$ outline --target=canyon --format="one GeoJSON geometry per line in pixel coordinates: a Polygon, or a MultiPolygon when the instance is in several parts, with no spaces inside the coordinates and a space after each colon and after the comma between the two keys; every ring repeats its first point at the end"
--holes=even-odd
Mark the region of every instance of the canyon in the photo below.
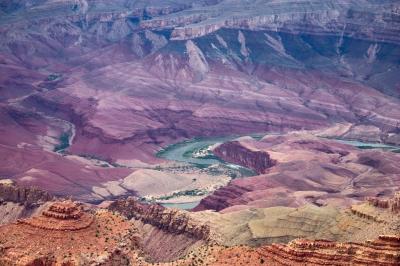
{"type": "Polygon", "coordinates": [[[72,195],[81,200],[94,202],[114,197],[104,184],[125,178],[136,169],[166,163],[153,155],[163,147],[190,138],[266,132],[283,132],[302,129],[322,129],[340,122],[363,127],[374,127],[379,138],[374,141],[398,144],[399,99],[398,64],[395,58],[399,50],[397,35],[398,2],[394,1],[362,1],[311,1],[282,2],[259,1],[253,2],[217,1],[158,3],[154,2],[116,1],[109,12],[102,1],[82,1],[78,5],[70,1],[48,2],[22,1],[17,4],[2,5],[0,54],[1,60],[1,133],[1,176],[12,179],[22,185],[40,187],[60,196],[72,195]],[[63,156],[55,155],[52,150],[60,150],[63,156]],[[246,12],[238,12],[244,5],[246,12]],[[369,32],[363,30],[368,23],[369,32]]]}
{"type": "MultiPolygon", "coordinates": [[[[293,240],[281,238],[277,238],[270,242],[243,238],[244,232],[237,225],[238,217],[247,217],[252,234],[256,233],[254,224],[268,220],[245,213],[232,215],[213,213],[226,216],[221,219],[214,217],[209,213],[189,212],[181,210],[172,210],[161,206],[144,203],[132,198],[119,200],[96,206],[60,199],[54,199],[47,201],[41,213],[0,226],[0,262],[4,265],[55,265],[59,264],[76,265],[166,265],[219,265],[229,263],[236,265],[243,263],[254,265],[301,265],[305,263],[312,265],[335,263],[339,265],[364,265],[370,263],[380,265],[397,265],[400,258],[399,237],[400,220],[397,214],[398,210],[385,204],[376,204],[378,199],[371,199],[342,211],[332,218],[316,206],[314,212],[321,212],[321,216],[311,215],[303,210],[299,216],[288,215],[293,219],[282,219],[283,207],[276,211],[281,213],[280,221],[274,226],[289,226],[281,232],[293,233],[293,240]],[[319,227],[316,231],[310,231],[311,222],[315,222],[314,226],[319,227]],[[236,237],[227,235],[226,229],[231,230],[230,234],[236,234],[236,237]],[[337,240],[326,240],[336,234],[337,240]],[[243,242],[235,243],[240,238],[243,242]],[[301,235],[296,234],[300,229],[301,235]],[[215,226],[219,223],[224,226],[215,226]]],[[[400,194],[391,198],[379,199],[384,202],[390,202],[390,206],[397,206],[400,194]]],[[[274,217],[273,208],[260,208],[265,214],[274,217]]],[[[266,236],[272,237],[269,231],[266,236]]],[[[266,228],[264,224],[259,229],[266,228]]]]}
{"type": "MultiPolygon", "coordinates": [[[[331,205],[339,207],[348,206],[357,201],[378,195],[391,195],[399,189],[399,154],[392,152],[385,152],[377,150],[359,149],[344,143],[333,140],[316,137],[315,135],[304,132],[292,132],[286,135],[267,135],[260,140],[256,140],[252,138],[240,138],[236,141],[228,142],[216,147],[217,154],[225,151],[223,158],[236,161],[239,153],[243,158],[238,163],[251,168],[251,163],[261,160],[265,160],[266,156],[276,163],[268,168],[263,169],[264,173],[243,179],[234,179],[226,186],[222,187],[203,199],[194,210],[201,210],[212,209],[218,211],[225,211],[236,210],[250,206],[265,207],[281,206],[296,207],[309,203],[319,206],[331,205]],[[253,152],[242,152],[242,148],[253,152]],[[261,157],[254,160],[254,156],[261,157]]],[[[264,164],[258,164],[260,168],[264,164]]]]}
{"type": "Polygon", "coordinates": [[[164,1],[150,0],[13,0],[0,2],[0,265],[268,265],[396,265],[400,263],[400,201],[400,2],[395,0],[182,0],[164,1]],[[188,210],[167,207],[177,206],[188,210]]]}

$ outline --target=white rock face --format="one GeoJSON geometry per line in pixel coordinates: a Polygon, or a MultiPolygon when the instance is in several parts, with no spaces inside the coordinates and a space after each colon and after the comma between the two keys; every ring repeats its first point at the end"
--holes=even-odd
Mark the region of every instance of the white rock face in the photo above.
{"type": "Polygon", "coordinates": [[[356,35],[363,38],[380,39],[389,37],[391,41],[400,42],[399,25],[398,20],[400,5],[399,1],[368,1],[350,0],[344,1],[338,0],[316,1],[297,0],[277,1],[264,0],[252,1],[224,0],[216,5],[185,10],[151,21],[146,22],[147,27],[155,27],[175,25],[172,35],[172,39],[181,40],[190,39],[206,35],[223,28],[232,28],[258,30],[263,29],[277,31],[282,29],[295,32],[324,33],[339,34],[342,30],[347,35],[356,35]],[[397,32],[397,36],[390,33],[393,31],[397,32]],[[200,18],[192,14],[201,14],[200,18]]]}
{"type": "Polygon", "coordinates": [[[246,39],[243,33],[241,32],[243,31],[239,31],[238,34],[238,40],[241,45],[241,47],[240,51],[243,56],[247,58],[249,56],[249,52],[246,46],[246,39]]]}
{"type": "Polygon", "coordinates": [[[194,76],[195,81],[199,81],[203,79],[208,71],[209,71],[209,66],[202,51],[197,47],[193,41],[190,40],[186,42],[186,49],[188,54],[189,60],[189,65],[192,70],[195,74],[195,78],[194,76]]]}
{"type": "Polygon", "coordinates": [[[139,57],[143,57],[144,56],[144,52],[142,48],[143,44],[143,42],[139,35],[135,33],[134,35],[133,33],[132,39],[133,49],[135,52],[139,57]]]}
{"type": "Polygon", "coordinates": [[[374,62],[376,58],[377,54],[379,51],[379,46],[376,42],[375,44],[370,45],[367,51],[366,58],[367,56],[367,62],[370,63],[374,62]]]}
{"type": "Polygon", "coordinates": [[[166,38],[164,36],[156,34],[150,31],[146,30],[145,33],[145,37],[151,42],[152,46],[152,52],[154,52],[156,51],[167,44],[168,42],[166,38]]]}
{"type": "Polygon", "coordinates": [[[216,37],[218,41],[223,47],[228,48],[228,46],[226,42],[222,37],[217,34],[216,37]]]}

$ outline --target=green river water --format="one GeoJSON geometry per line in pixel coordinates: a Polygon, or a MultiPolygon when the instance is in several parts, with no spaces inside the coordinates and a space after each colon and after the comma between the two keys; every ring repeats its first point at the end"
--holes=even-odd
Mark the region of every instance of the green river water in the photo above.
{"type": "MultiPolygon", "coordinates": [[[[237,165],[225,162],[217,157],[207,150],[209,147],[216,144],[226,142],[238,138],[238,136],[230,136],[228,137],[198,138],[181,142],[169,146],[159,152],[156,156],[172,161],[182,162],[190,164],[196,167],[204,169],[212,165],[219,164],[236,171],[240,171],[241,176],[252,176],[256,174],[253,171],[247,168],[237,165]],[[201,156],[198,156],[199,151],[203,151],[201,156]]],[[[395,152],[400,152],[400,147],[377,143],[371,143],[352,140],[331,139],[339,142],[357,147],[363,149],[382,149],[395,152]]],[[[186,203],[165,203],[164,206],[185,209],[190,209],[195,207],[199,202],[188,202],[186,203]]],[[[253,138],[258,139],[264,135],[258,134],[260,135],[252,135],[253,138]]]]}

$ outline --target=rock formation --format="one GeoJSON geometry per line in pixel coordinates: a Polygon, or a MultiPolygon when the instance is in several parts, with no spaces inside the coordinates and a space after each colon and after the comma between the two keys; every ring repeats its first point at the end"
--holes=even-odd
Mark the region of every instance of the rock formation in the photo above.
{"type": "Polygon", "coordinates": [[[222,265],[228,263],[232,265],[244,264],[251,265],[329,265],[396,265],[400,258],[400,238],[397,234],[400,224],[389,208],[376,207],[368,203],[359,208],[360,212],[374,213],[385,222],[378,222],[365,216],[361,217],[347,210],[339,211],[324,207],[294,208],[257,209],[258,213],[238,212],[221,214],[208,212],[194,213],[167,209],[160,206],[141,203],[132,198],[109,203],[108,210],[88,210],[77,203],[69,201],[52,202],[41,215],[12,224],[0,226],[0,264],[10,266],[12,261],[17,261],[20,265],[46,263],[63,263],[69,265],[155,265],[151,262],[161,265],[222,265]],[[278,238],[280,228],[283,234],[299,233],[297,236],[309,236],[317,240],[297,239],[285,244],[290,238],[278,238]],[[237,243],[230,247],[223,246],[232,244],[230,238],[241,239],[249,233],[259,237],[260,240],[237,243]],[[274,244],[268,245],[261,241],[264,228],[267,232],[265,238],[275,236],[274,244]],[[334,238],[342,235],[339,239],[350,239],[355,241],[347,242],[337,242],[320,238],[329,236],[334,238]],[[91,224],[86,224],[85,217],[92,217],[91,224]],[[239,221],[250,219],[246,225],[239,224],[239,221]],[[250,232],[243,232],[244,227],[250,228],[250,232]],[[389,233],[385,235],[378,234],[384,231],[389,233]],[[131,218],[128,222],[123,216],[131,218]],[[250,243],[253,247],[242,245],[250,243]],[[232,231],[230,237],[227,229],[232,231]],[[375,238],[375,241],[364,241],[375,238]]]}
{"type": "MultiPolygon", "coordinates": [[[[305,32],[323,34],[348,34],[355,31],[358,38],[390,38],[391,41],[398,42],[398,38],[392,33],[397,31],[393,28],[384,31],[379,22],[381,16],[389,18],[392,13],[396,16],[399,8],[398,4],[392,1],[381,3],[380,8],[385,8],[384,14],[375,14],[370,10],[378,7],[369,1],[365,1],[360,5],[354,1],[349,1],[345,4],[341,1],[313,2],[313,6],[306,1],[289,1],[279,4],[270,1],[244,2],[228,0],[207,7],[203,6],[181,11],[163,18],[154,18],[141,24],[146,27],[174,27],[172,38],[180,40],[197,38],[214,32],[224,27],[257,30],[266,29],[278,31],[305,32]],[[370,23],[370,31],[360,28],[364,19],[368,19],[370,23]]],[[[394,27],[392,23],[387,23],[389,27],[394,27]]]]}
{"type": "Polygon", "coordinates": [[[0,184],[0,201],[8,201],[16,203],[20,203],[28,206],[38,204],[49,201],[53,198],[49,193],[44,191],[37,188],[27,188],[16,186],[12,184],[0,184]]]}
{"type": "Polygon", "coordinates": [[[7,182],[3,181],[0,185],[0,225],[16,221],[17,219],[29,217],[30,216],[41,211],[44,207],[45,203],[53,199],[53,198],[49,193],[39,189],[35,188],[25,188],[17,186],[11,182],[7,182]]]}
{"type": "Polygon", "coordinates": [[[325,128],[339,122],[355,125],[344,137],[399,143],[398,61],[391,59],[399,53],[398,2],[394,0],[378,1],[367,0],[291,1],[239,1],[235,0],[197,1],[113,1],[111,10],[105,1],[35,1],[23,0],[8,2],[0,7],[0,43],[1,79],[0,116],[2,137],[0,141],[0,174],[25,186],[37,186],[59,196],[73,195],[80,200],[95,202],[113,197],[102,184],[121,179],[132,173],[128,167],[162,163],[155,155],[160,148],[188,138],[325,128]],[[51,152],[51,147],[58,147],[63,138],[63,156],[51,152]]]}
{"type": "Polygon", "coordinates": [[[112,211],[117,211],[129,219],[139,220],[146,224],[150,224],[164,231],[174,234],[185,234],[200,240],[211,241],[212,237],[209,226],[193,219],[184,211],[176,209],[172,209],[166,208],[160,205],[142,203],[131,197],[125,200],[118,200],[111,203],[108,209],[112,211]]]}
{"type": "Polygon", "coordinates": [[[103,210],[87,210],[87,206],[83,209],[80,204],[70,201],[56,201],[51,204],[39,215],[0,227],[0,265],[117,265],[122,265],[118,263],[123,263],[130,266],[132,257],[137,256],[142,242],[136,228],[122,217],[103,210]]]}
{"type": "Polygon", "coordinates": [[[60,230],[75,231],[83,229],[89,227],[93,223],[94,219],[93,215],[86,212],[83,212],[82,207],[71,201],[64,201],[60,202],[56,202],[51,204],[47,209],[43,211],[41,215],[22,220],[18,220],[18,222],[42,229],[51,230],[60,230]]]}
{"type": "MultiPolygon", "coordinates": [[[[324,206],[319,206],[309,203],[295,208],[279,206],[262,208],[251,205],[240,205],[231,207],[219,212],[192,212],[191,216],[200,222],[209,224],[211,231],[220,236],[219,242],[229,246],[244,245],[256,246],[277,243],[286,243],[292,240],[300,238],[317,239],[326,239],[332,241],[344,242],[348,241],[357,242],[362,242],[370,239],[374,239],[383,234],[395,235],[399,232],[400,224],[400,217],[387,208],[383,209],[371,205],[367,202],[355,204],[348,208],[337,208],[330,205],[324,206]]],[[[282,199],[282,205],[286,203],[282,199]]],[[[285,190],[280,192],[284,194],[285,190]]]]}
{"type": "Polygon", "coordinates": [[[249,168],[253,170],[259,174],[264,174],[268,168],[272,167],[276,163],[270,157],[268,153],[265,151],[258,150],[249,148],[237,141],[233,141],[231,142],[227,142],[220,145],[213,149],[213,153],[228,162],[237,164],[249,168]]]}
{"type": "MultiPolygon", "coordinates": [[[[366,151],[315,136],[340,138],[396,145],[400,143],[400,70],[398,58],[400,51],[400,5],[398,0],[288,0],[282,1],[202,0],[144,1],[122,0],[11,0],[0,3],[0,177],[12,179],[21,188],[0,184],[0,264],[41,265],[45,264],[80,265],[146,264],[144,257],[149,261],[175,261],[177,265],[204,264],[214,243],[259,245],[308,237],[352,242],[340,243],[323,240],[297,240],[288,245],[283,243],[265,247],[235,247],[230,251],[218,245],[215,251],[229,252],[229,264],[287,264],[306,263],[393,264],[398,260],[399,196],[389,199],[400,187],[399,154],[381,150],[366,151]],[[214,152],[224,160],[254,169],[258,176],[233,180],[202,200],[193,213],[142,203],[131,198],[112,203],[107,211],[68,201],[54,203],[48,193],[23,187],[36,186],[56,196],[66,196],[92,203],[123,196],[140,195],[135,188],[152,192],[141,170],[157,175],[169,164],[155,155],[162,147],[191,138],[250,134],[274,132],[282,135],[267,136],[258,141],[246,138],[220,145],[214,152]],[[198,249],[206,252],[196,258],[184,256],[198,249]],[[395,236],[382,236],[377,240],[361,244],[367,238],[374,239],[380,233],[395,236]],[[355,204],[369,197],[369,204],[355,204]]],[[[185,174],[188,191],[203,188],[208,192],[211,185],[185,174]]],[[[170,184],[158,190],[161,197],[182,193],[183,188],[170,184]]],[[[178,165],[180,172],[196,165],[178,165]]]]}
{"type": "Polygon", "coordinates": [[[321,240],[312,240],[300,239],[294,240],[287,244],[279,244],[267,245],[259,247],[239,246],[229,247],[217,246],[213,246],[197,250],[194,254],[178,262],[184,265],[192,263],[200,265],[210,265],[214,266],[223,265],[253,265],[257,266],[268,265],[274,266],[293,265],[309,265],[313,266],[322,265],[370,265],[391,266],[398,265],[400,257],[400,248],[399,237],[395,235],[381,235],[375,240],[357,243],[353,242],[337,242],[320,239],[321,240]]]}
{"type": "Polygon", "coordinates": [[[334,265],[397,265],[400,261],[400,237],[393,235],[382,235],[377,239],[372,241],[368,241],[364,243],[340,243],[323,240],[295,240],[286,245],[276,244],[260,248],[260,253],[265,256],[266,261],[271,261],[271,265],[334,265]]]}
{"type": "Polygon", "coordinates": [[[373,206],[380,208],[388,209],[394,213],[399,213],[400,211],[400,191],[393,196],[393,197],[388,199],[376,198],[368,198],[367,201],[373,206]]]}
{"type": "Polygon", "coordinates": [[[399,157],[397,153],[374,150],[364,150],[326,139],[317,138],[305,132],[298,132],[280,136],[268,135],[259,141],[252,139],[241,139],[240,142],[222,144],[220,150],[216,149],[216,154],[226,158],[235,158],[234,162],[256,169],[260,172],[269,166],[266,173],[243,179],[234,179],[226,186],[220,188],[202,200],[199,205],[195,207],[196,211],[210,209],[219,211],[227,209],[235,210],[235,206],[250,205],[260,207],[285,206],[295,207],[310,203],[320,206],[324,205],[349,206],[358,201],[362,201],[367,197],[373,197],[377,195],[392,195],[400,188],[400,167],[398,163],[399,157]],[[270,161],[275,162],[271,167],[270,161]],[[259,154],[259,158],[254,156],[259,154]]]}

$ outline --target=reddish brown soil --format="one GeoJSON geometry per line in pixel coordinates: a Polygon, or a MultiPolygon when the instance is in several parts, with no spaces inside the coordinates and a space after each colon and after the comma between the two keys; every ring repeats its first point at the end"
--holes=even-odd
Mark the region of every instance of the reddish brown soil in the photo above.
{"type": "Polygon", "coordinates": [[[19,222],[0,227],[0,242],[2,253],[3,263],[10,262],[15,262],[19,265],[23,265],[31,263],[36,259],[47,258],[51,261],[60,263],[65,262],[78,263],[82,261],[82,256],[87,258],[88,261],[95,259],[99,256],[105,254],[109,254],[115,250],[119,244],[125,243],[130,248],[135,247],[135,241],[132,233],[134,229],[131,224],[119,216],[106,211],[98,211],[93,214],[83,211],[82,210],[81,217],[72,219],[59,219],[42,215],[19,222]]]}

